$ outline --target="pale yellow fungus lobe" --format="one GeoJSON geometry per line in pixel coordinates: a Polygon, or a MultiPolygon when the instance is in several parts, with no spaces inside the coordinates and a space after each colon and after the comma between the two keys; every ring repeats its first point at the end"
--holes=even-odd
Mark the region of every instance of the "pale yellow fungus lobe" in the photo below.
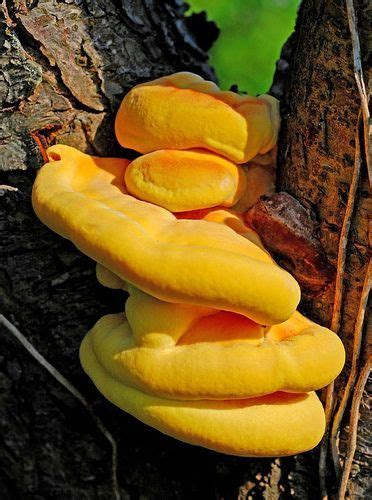
{"type": "Polygon", "coordinates": [[[127,285],[125,281],[108,269],[97,262],[96,267],[96,276],[99,283],[104,286],[108,288],[115,289],[120,289],[127,290],[127,285]]]}

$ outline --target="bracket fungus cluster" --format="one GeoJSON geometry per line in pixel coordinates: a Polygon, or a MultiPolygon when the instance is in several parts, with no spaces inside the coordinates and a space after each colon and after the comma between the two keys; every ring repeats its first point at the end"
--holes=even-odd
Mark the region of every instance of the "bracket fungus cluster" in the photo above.
{"type": "Polygon", "coordinates": [[[216,85],[190,73],[179,73],[134,87],[124,98],[116,118],[116,135],[122,146],[134,149],[143,154],[131,162],[125,159],[92,157],[68,146],[56,145],[48,149],[49,162],[39,171],[33,190],[33,207],[40,220],[97,262],[97,278],[105,286],[126,290],[129,294],[124,313],[103,316],[81,342],[81,364],[100,391],[113,403],[148,424],[178,439],[229,454],[245,456],[275,456],[295,454],[312,448],[322,439],[325,423],[323,407],[314,392],[328,384],[339,374],[344,362],[344,351],[341,341],[333,332],[312,322],[296,311],[300,296],[299,286],[291,275],[276,264],[264,248],[258,235],[245,223],[244,214],[264,189],[271,189],[272,177],[264,171],[271,168],[279,124],[278,102],[270,96],[251,97],[220,91],[216,85]]]}

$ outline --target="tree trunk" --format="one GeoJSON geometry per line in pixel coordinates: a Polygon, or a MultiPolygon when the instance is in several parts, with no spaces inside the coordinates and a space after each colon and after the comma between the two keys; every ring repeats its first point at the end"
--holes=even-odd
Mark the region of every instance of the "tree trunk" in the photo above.
{"type": "MultiPolygon", "coordinates": [[[[306,207],[314,221],[318,221],[318,237],[330,262],[337,271],[334,281],[319,294],[302,298],[301,309],[312,318],[333,329],[342,337],[347,353],[346,367],[335,384],[333,409],[330,413],[330,428],[334,434],[331,438],[331,444],[337,452],[335,415],[339,410],[340,404],[351,369],[353,355],[355,363],[355,375],[351,390],[351,401],[355,383],[364,367],[368,367],[368,341],[363,313],[366,308],[367,285],[369,268],[368,237],[368,212],[371,207],[367,167],[368,145],[366,130],[368,126],[359,115],[362,111],[362,98],[358,90],[353,59],[360,55],[362,68],[367,69],[369,13],[367,2],[362,0],[354,2],[356,16],[355,35],[352,42],[353,21],[351,10],[346,8],[349,1],[303,1],[299,11],[296,29],[283,53],[284,60],[278,63],[279,68],[285,68],[287,76],[282,94],[282,125],[279,143],[278,170],[278,189],[289,192],[306,207]],[[361,351],[358,359],[356,337],[361,337],[361,351]],[[361,41],[359,52],[356,37],[361,41]]],[[[353,498],[368,498],[371,451],[371,421],[368,410],[368,396],[365,391],[360,411],[359,432],[355,457],[349,485],[349,495],[353,498]]],[[[321,491],[313,490],[314,494],[342,496],[342,491],[338,492],[332,461],[328,460],[320,466],[327,469],[321,473],[321,491]]],[[[350,403],[342,420],[339,451],[342,460],[351,453],[347,446],[350,403]]],[[[296,463],[294,465],[291,483],[294,489],[297,482],[296,463]]],[[[306,491],[296,493],[301,498],[306,498],[306,491]]],[[[323,440],[323,453],[327,450],[327,440],[323,440]]],[[[308,453],[303,460],[309,462],[312,456],[308,453]]],[[[357,423],[355,417],[349,424],[354,427],[357,423]]],[[[330,402],[331,392],[324,396],[330,402]]],[[[310,483],[317,485],[315,476],[310,483]]]]}
{"type": "MultiPolygon", "coordinates": [[[[0,148],[0,222],[2,230],[0,277],[1,312],[26,335],[39,352],[85,396],[118,445],[117,475],[122,498],[163,499],[218,498],[319,498],[320,492],[316,475],[318,460],[317,452],[286,459],[247,459],[230,457],[178,442],[146,426],[108,403],[96,390],[79,366],[78,347],[86,331],[104,314],[122,311],[125,296],[97,285],[93,263],[67,242],[42,226],[31,211],[30,192],[36,169],[43,163],[43,149],[55,140],[97,155],[124,155],[113,138],[113,116],[124,93],[136,83],[180,70],[193,71],[213,80],[205,52],[216,38],[218,30],[202,16],[183,17],[184,7],[176,0],[94,0],[61,2],[57,0],[3,0],[0,96],[3,103],[0,148]]],[[[285,77],[283,104],[284,120],[279,151],[279,187],[295,196],[319,221],[319,238],[331,262],[337,267],[338,242],[354,167],[355,140],[360,102],[353,72],[352,48],[346,8],[337,1],[305,1],[301,9],[295,34],[286,48],[273,89],[281,89],[285,77]]],[[[3,499],[115,499],[115,484],[112,480],[112,450],[94,416],[41,366],[5,328],[1,328],[0,377],[0,420],[2,443],[0,450],[0,492],[3,499]]],[[[341,396],[351,361],[353,330],[366,268],[367,232],[364,157],[349,240],[340,333],[348,350],[348,367],[336,387],[336,401],[341,396]]],[[[352,485],[356,497],[366,495],[367,411],[362,407],[361,430],[352,485]]],[[[329,325],[335,288],[331,285],[320,296],[308,298],[301,306],[316,319],[329,325]]],[[[361,37],[365,42],[366,17],[361,18],[363,2],[359,0],[357,12],[361,37]]],[[[328,485],[336,484],[331,474],[328,485]]]]}

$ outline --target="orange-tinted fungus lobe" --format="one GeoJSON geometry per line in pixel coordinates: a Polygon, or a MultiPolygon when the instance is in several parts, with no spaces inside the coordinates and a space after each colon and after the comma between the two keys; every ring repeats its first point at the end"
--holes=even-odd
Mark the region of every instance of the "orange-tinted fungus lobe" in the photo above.
{"type": "Polygon", "coordinates": [[[226,207],[233,205],[240,199],[246,187],[245,177],[241,168],[229,161],[206,151],[198,150],[181,151],[175,150],[160,150],[138,157],[128,167],[125,174],[125,183],[129,193],[138,198],[163,207],[173,212],[178,212],[208,208],[220,205],[226,207]]]}

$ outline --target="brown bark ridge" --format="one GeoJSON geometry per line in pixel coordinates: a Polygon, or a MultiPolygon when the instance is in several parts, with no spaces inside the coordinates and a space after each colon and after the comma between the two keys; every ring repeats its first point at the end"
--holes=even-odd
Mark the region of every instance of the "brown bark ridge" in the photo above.
{"type": "MultiPolygon", "coordinates": [[[[348,448],[348,433],[356,429],[357,408],[349,423],[351,400],[358,391],[353,391],[359,375],[365,376],[368,357],[366,323],[363,319],[368,288],[367,278],[369,258],[368,243],[368,211],[371,207],[368,189],[366,126],[362,121],[368,119],[365,109],[366,97],[358,88],[356,76],[359,55],[366,80],[369,8],[366,1],[303,1],[299,11],[295,33],[286,47],[283,59],[278,65],[278,76],[272,90],[282,95],[282,126],[279,145],[278,189],[286,191],[298,200],[318,222],[318,237],[330,262],[337,270],[336,280],[320,294],[302,301],[302,310],[316,320],[338,331],[348,352],[345,370],[335,383],[330,426],[330,449],[324,441],[320,463],[321,489],[315,495],[343,498],[346,484],[342,484],[342,469],[338,465],[338,453],[343,466],[353,447],[348,448]],[[355,366],[353,379],[349,381],[350,398],[345,411],[338,443],[337,422],[345,401],[341,402],[352,367],[353,356],[355,366]],[[335,480],[333,461],[339,471],[339,481],[335,480]],[[357,19],[353,25],[353,9],[357,19]],[[283,87],[283,71],[287,74],[283,87]],[[359,342],[362,350],[357,358],[359,342]],[[328,458],[325,462],[325,450],[328,458]]],[[[372,446],[368,394],[365,390],[361,402],[356,450],[348,483],[347,498],[367,498],[371,495],[370,472],[372,446]]],[[[300,498],[308,498],[308,492],[299,490],[294,494],[300,498]]],[[[332,390],[323,396],[328,400],[328,408],[331,410],[332,390]]],[[[291,481],[295,490],[297,473],[293,472],[291,481]]]]}
{"type": "Polygon", "coordinates": [[[246,215],[246,220],[253,229],[257,231],[266,248],[274,256],[277,263],[288,270],[295,278],[300,286],[303,299],[319,295],[329,284],[334,278],[334,270],[329,262],[322,246],[317,236],[317,224],[309,216],[309,212],[303,207],[299,201],[286,192],[280,192],[267,196],[262,196],[246,215]]]}

